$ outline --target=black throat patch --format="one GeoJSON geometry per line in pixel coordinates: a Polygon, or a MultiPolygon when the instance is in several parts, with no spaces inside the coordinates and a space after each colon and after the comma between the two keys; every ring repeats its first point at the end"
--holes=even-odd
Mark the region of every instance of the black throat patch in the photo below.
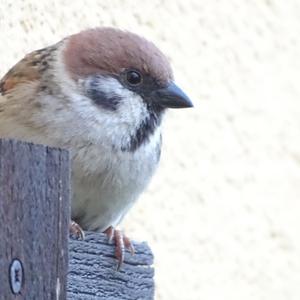
{"type": "Polygon", "coordinates": [[[148,142],[151,136],[152,136],[156,129],[161,123],[162,118],[164,111],[164,109],[160,107],[154,107],[151,105],[147,105],[148,110],[149,114],[148,115],[143,121],[137,129],[134,134],[130,136],[130,140],[128,144],[126,146],[122,146],[121,150],[125,152],[133,152],[139,148],[142,145],[148,142]]]}

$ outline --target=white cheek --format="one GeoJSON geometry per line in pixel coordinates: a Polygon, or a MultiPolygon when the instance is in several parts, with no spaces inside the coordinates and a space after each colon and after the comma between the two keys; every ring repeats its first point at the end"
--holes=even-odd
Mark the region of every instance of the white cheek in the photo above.
{"type": "Polygon", "coordinates": [[[104,93],[108,95],[116,95],[120,100],[117,106],[117,109],[111,111],[95,104],[90,105],[94,112],[94,116],[97,123],[104,127],[106,131],[108,131],[109,136],[120,142],[120,138],[125,139],[135,132],[140,125],[142,121],[146,118],[148,113],[147,108],[142,98],[138,94],[131,91],[124,87],[117,79],[110,77],[100,77],[98,81],[99,89],[104,93]]]}
{"type": "MultiPolygon", "coordinates": [[[[84,137],[91,142],[103,144],[120,146],[128,144],[131,135],[133,135],[142,122],[148,115],[147,107],[142,98],[137,94],[123,87],[119,81],[110,77],[102,77],[98,84],[102,92],[108,94],[113,94],[120,98],[118,105],[116,110],[110,110],[102,107],[89,98],[85,96],[73,86],[64,86],[63,94],[67,95],[71,104],[67,110],[63,109],[61,118],[64,124],[66,133],[73,135],[79,133],[84,137]]],[[[83,81],[78,84],[83,88],[86,83],[83,81]]],[[[56,118],[59,118],[57,111],[56,118]]]]}
{"type": "Polygon", "coordinates": [[[121,147],[128,144],[130,138],[148,115],[147,108],[142,98],[137,94],[125,88],[117,79],[110,77],[99,77],[98,85],[102,92],[109,94],[114,94],[121,98],[116,110],[110,110],[102,107],[89,98],[85,96],[85,92],[87,81],[82,79],[76,82],[71,79],[64,67],[64,64],[59,63],[62,58],[58,57],[57,64],[55,70],[57,80],[56,82],[60,88],[61,95],[54,97],[52,95],[42,96],[43,108],[35,118],[38,126],[45,128],[45,131],[49,130],[49,136],[56,136],[59,144],[66,144],[70,143],[83,144],[90,143],[99,144],[110,149],[113,145],[121,147]]]}

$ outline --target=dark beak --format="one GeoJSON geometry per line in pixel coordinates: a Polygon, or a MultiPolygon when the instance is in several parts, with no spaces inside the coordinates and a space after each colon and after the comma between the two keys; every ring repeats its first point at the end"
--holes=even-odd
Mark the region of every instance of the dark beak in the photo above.
{"type": "Polygon", "coordinates": [[[191,101],[187,95],[174,83],[172,81],[167,87],[153,91],[151,95],[153,100],[161,106],[167,108],[184,108],[193,107],[193,105],[191,101]]]}

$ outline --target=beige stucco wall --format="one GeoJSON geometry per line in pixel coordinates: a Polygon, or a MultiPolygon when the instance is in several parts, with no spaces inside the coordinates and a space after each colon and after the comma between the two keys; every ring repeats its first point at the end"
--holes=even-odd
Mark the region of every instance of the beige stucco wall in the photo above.
{"type": "Polygon", "coordinates": [[[26,52],[55,42],[64,36],[87,27],[103,25],[113,25],[140,33],[157,43],[171,58],[178,82],[193,99],[196,107],[192,110],[170,112],[165,123],[164,147],[161,165],[148,190],[129,214],[123,225],[127,230],[128,235],[136,239],[148,241],[152,246],[156,259],[157,299],[164,300],[235,300],[266,299],[283,300],[300,299],[300,59],[300,2],[296,0],[220,0],[154,1],[112,0],[108,1],[0,0],[0,76],[26,52]]]}

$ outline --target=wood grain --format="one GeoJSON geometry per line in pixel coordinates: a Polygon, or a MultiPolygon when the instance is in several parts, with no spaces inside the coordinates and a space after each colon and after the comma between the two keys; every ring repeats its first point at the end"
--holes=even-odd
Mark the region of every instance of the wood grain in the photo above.
{"type": "Polygon", "coordinates": [[[68,262],[68,236],[70,181],[70,171],[69,156],[67,151],[10,140],[0,140],[0,224],[1,228],[0,259],[0,299],[6,300],[15,299],[61,299],[66,299],[66,278],[68,262]],[[9,265],[14,258],[18,258],[23,263],[24,274],[21,292],[17,295],[12,294],[9,281],[9,265]]]}
{"type": "Polygon", "coordinates": [[[154,299],[154,282],[153,278],[154,274],[152,252],[146,243],[133,243],[136,251],[135,256],[131,256],[130,253],[126,253],[125,261],[120,270],[116,271],[117,264],[114,255],[114,245],[109,245],[106,235],[97,233],[86,233],[86,237],[84,241],[71,239],[69,245],[70,255],[68,282],[68,291],[67,300],[94,300],[98,299],[115,300],[150,300],[154,299]]]}
{"type": "Polygon", "coordinates": [[[119,300],[152,300],[154,296],[154,282],[153,255],[146,243],[134,243],[136,254],[132,256],[126,252],[125,261],[120,271],[116,271],[116,262],[114,252],[114,245],[109,244],[106,235],[98,233],[87,233],[84,241],[68,238],[70,182],[70,166],[68,153],[62,150],[10,140],[0,140],[0,224],[1,228],[0,237],[0,300],[17,299],[58,300],[94,300],[98,299],[119,300]],[[24,272],[21,293],[14,296],[11,290],[9,280],[9,266],[15,257],[23,263],[24,272]],[[68,272],[68,245],[70,259],[68,272]]]}

